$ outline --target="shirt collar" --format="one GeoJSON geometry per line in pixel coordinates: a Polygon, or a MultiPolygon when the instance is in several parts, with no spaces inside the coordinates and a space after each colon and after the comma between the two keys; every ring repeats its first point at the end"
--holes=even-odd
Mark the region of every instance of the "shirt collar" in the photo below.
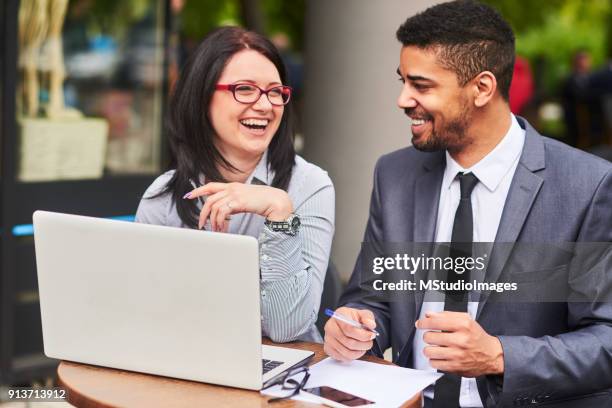
{"type": "Polygon", "coordinates": [[[267,158],[268,150],[266,149],[262,155],[256,167],[244,184],[248,184],[271,185],[273,177],[273,172],[269,168],[267,158]]]}
{"type": "MultiPolygon", "coordinates": [[[[246,180],[245,184],[267,185],[271,185],[274,176],[274,172],[270,169],[267,162],[267,158],[268,150],[265,150],[260,159],[258,163],[253,171],[246,180]]],[[[203,174],[200,178],[200,185],[206,184],[205,176],[204,178],[203,174]]]]}
{"type": "Polygon", "coordinates": [[[511,115],[511,126],[506,134],[493,150],[477,163],[470,168],[465,169],[454,160],[450,154],[446,150],[446,165],[442,185],[443,189],[448,189],[458,172],[472,172],[487,189],[492,192],[496,190],[507,173],[512,169],[513,165],[519,158],[523,147],[525,136],[525,132],[520,126],[514,115],[511,115]]]}

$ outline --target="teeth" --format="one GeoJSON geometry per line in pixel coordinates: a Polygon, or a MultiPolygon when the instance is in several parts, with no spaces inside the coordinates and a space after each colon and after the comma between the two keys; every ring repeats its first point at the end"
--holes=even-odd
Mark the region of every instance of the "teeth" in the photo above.
{"type": "Polygon", "coordinates": [[[240,123],[251,126],[267,126],[269,122],[269,120],[263,119],[244,119],[246,120],[241,120],[240,123]]]}
{"type": "Polygon", "coordinates": [[[424,124],[426,121],[427,120],[419,119],[412,119],[412,124],[417,126],[420,125],[424,124]]]}

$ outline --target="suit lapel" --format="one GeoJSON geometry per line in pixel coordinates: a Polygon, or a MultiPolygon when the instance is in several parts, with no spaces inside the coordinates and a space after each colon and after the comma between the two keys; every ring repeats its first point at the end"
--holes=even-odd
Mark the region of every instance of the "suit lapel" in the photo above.
{"type": "MultiPolygon", "coordinates": [[[[415,183],[414,191],[406,192],[413,195],[406,200],[407,208],[410,208],[409,201],[413,200],[413,221],[412,242],[417,243],[432,243],[435,239],[435,229],[437,221],[437,212],[441,186],[445,164],[445,157],[444,153],[434,153],[423,165],[423,172],[415,183]]],[[[412,342],[414,331],[414,321],[418,317],[422,303],[423,297],[423,293],[419,291],[414,291],[414,305],[406,304],[406,313],[407,325],[409,332],[406,343],[400,347],[401,351],[398,355],[396,362],[401,365],[407,365],[407,354],[412,350],[412,342]]]]}
{"type": "MultiPolygon", "coordinates": [[[[424,174],[419,178],[415,184],[414,199],[414,233],[413,242],[418,243],[433,243],[435,240],[435,232],[437,221],[437,216],[441,185],[443,177],[445,165],[445,158],[443,154],[430,161],[424,166],[425,170],[424,174]]],[[[419,313],[424,294],[422,291],[415,291],[415,297],[416,312],[419,313]]]]}
{"type": "MultiPolygon", "coordinates": [[[[499,278],[516,242],[543,183],[544,179],[535,173],[545,167],[545,158],[544,145],[540,135],[522,118],[516,117],[519,122],[526,132],[524,147],[509,190],[496,236],[495,243],[509,243],[504,245],[494,245],[493,251],[490,255],[490,259],[484,281],[495,283],[499,278]]],[[[478,310],[476,318],[478,318],[489,296],[483,293],[479,301],[478,310]]]]}

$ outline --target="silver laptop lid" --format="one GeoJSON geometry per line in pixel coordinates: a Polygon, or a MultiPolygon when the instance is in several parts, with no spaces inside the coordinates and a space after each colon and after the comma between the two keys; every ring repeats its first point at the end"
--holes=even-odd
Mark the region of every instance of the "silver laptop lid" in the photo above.
{"type": "Polygon", "coordinates": [[[34,212],[35,245],[45,354],[49,357],[249,389],[259,389],[262,383],[260,302],[257,240],[252,237],[116,221],[40,211],[34,212]]]}

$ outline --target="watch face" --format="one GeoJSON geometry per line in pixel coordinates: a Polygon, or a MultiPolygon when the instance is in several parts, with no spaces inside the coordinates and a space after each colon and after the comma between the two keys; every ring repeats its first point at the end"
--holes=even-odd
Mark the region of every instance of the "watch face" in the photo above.
{"type": "Polygon", "coordinates": [[[291,226],[292,230],[296,231],[298,229],[300,225],[300,221],[298,217],[296,216],[295,215],[291,221],[291,226]]]}

